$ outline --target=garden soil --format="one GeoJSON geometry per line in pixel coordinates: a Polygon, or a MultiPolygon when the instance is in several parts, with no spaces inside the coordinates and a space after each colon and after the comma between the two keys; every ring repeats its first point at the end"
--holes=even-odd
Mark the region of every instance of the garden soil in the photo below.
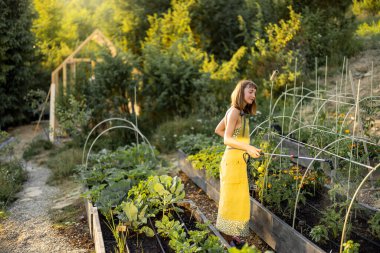
{"type": "MultiPolygon", "coordinates": [[[[54,252],[71,253],[94,252],[92,243],[88,231],[84,213],[73,222],[64,226],[58,226],[51,221],[52,208],[59,209],[74,203],[73,199],[79,200],[79,192],[74,189],[61,189],[62,186],[50,186],[46,184],[51,172],[48,168],[38,164],[35,162],[24,162],[28,174],[28,178],[24,185],[23,190],[18,193],[18,199],[12,204],[8,210],[9,216],[4,220],[0,222],[0,253],[50,253],[54,252]],[[65,198],[69,200],[65,205],[65,198]]],[[[27,144],[37,135],[45,135],[42,130],[34,132],[35,125],[29,125],[16,128],[10,131],[10,134],[16,137],[17,141],[14,155],[20,158],[27,144]]]]}

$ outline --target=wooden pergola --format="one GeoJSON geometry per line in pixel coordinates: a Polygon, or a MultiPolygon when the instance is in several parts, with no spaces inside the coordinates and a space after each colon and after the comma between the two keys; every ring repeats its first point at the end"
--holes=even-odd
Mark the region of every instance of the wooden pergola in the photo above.
{"type": "Polygon", "coordinates": [[[98,45],[107,47],[111,51],[112,56],[116,56],[116,48],[114,45],[100,30],[97,29],[89,36],[76,48],[74,52],[63,61],[51,74],[51,83],[48,96],[48,98],[50,94],[50,107],[49,130],[49,138],[51,142],[54,142],[57,127],[58,123],[55,117],[55,104],[56,96],[58,93],[60,85],[62,85],[63,91],[65,94],[67,87],[67,83],[68,69],[71,73],[70,77],[75,77],[76,73],[76,64],[85,62],[91,64],[92,74],[95,67],[96,61],[89,58],[75,58],[78,54],[86,45],[92,41],[96,42],[98,45]],[[63,79],[60,83],[60,76],[63,79]]]}

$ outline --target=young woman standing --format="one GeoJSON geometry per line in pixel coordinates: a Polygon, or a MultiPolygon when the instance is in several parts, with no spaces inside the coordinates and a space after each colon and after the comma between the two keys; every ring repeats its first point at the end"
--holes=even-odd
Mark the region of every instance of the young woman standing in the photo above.
{"type": "Polygon", "coordinates": [[[224,143],[226,147],[221,163],[220,176],[220,195],[217,222],[216,226],[230,242],[234,246],[241,246],[245,243],[241,238],[249,235],[250,205],[250,199],[246,164],[242,156],[246,151],[251,157],[256,158],[260,157],[261,150],[251,145],[249,135],[249,115],[256,115],[256,94],[257,86],[252,80],[242,80],[237,85],[231,95],[231,106],[227,111],[225,116],[220,122],[214,132],[224,138],[224,143]]]}

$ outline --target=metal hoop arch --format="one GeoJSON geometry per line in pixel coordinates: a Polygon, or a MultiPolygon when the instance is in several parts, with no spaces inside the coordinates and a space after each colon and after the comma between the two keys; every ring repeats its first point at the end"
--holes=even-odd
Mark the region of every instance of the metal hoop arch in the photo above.
{"type": "Polygon", "coordinates": [[[342,234],[340,246],[340,251],[338,252],[342,253],[342,248],[344,241],[344,240],[346,233],[346,227],[349,215],[353,204],[355,199],[356,199],[357,195],[358,194],[360,189],[370,176],[370,175],[378,169],[380,165],[380,163],[379,163],[370,171],[368,173],[357,188],[352,198],[349,206],[346,212],[345,220],[344,223],[342,231],[342,234]]]}
{"type": "MultiPolygon", "coordinates": [[[[91,151],[93,146],[100,137],[105,133],[111,130],[116,129],[122,128],[129,129],[137,131],[139,131],[134,128],[126,126],[113,126],[115,127],[111,127],[105,130],[98,135],[92,143],[88,152],[86,158],[85,168],[87,169],[89,155],[91,151]]],[[[146,140],[148,144],[153,155],[154,158],[155,156],[154,151],[152,147],[149,142],[149,141],[146,140]]],[[[143,138],[146,139],[146,137],[142,135],[143,138]]]]}
{"type": "Polygon", "coordinates": [[[116,120],[123,121],[131,125],[134,129],[149,145],[150,147],[151,145],[147,139],[139,130],[131,121],[121,118],[109,118],[102,121],[95,126],[94,126],[90,132],[87,136],[83,149],[82,156],[82,165],[84,161],[85,148],[86,150],[87,143],[91,135],[95,130],[98,127],[102,124],[109,121],[116,120]]]}

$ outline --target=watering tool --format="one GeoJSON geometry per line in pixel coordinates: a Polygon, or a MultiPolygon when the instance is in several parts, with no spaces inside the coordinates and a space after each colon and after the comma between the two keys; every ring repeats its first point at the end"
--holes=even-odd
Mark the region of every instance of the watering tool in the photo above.
{"type": "MultiPolygon", "coordinates": [[[[300,156],[294,155],[280,154],[270,153],[260,152],[260,155],[284,157],[292,158],[297,159],[304,159],[317,161],[324,162],[328,163],[332,171],[334,169],[332,160],[328,159],[317,158],[311,157],[300,156]]],[[[248,177],[249,187],[250,192],[252,192],[256,190],[256,185],[254,185],[253,179],[251,174],[249,171],[249,167],[250,159],[252,159],[248,153],[246,151],[243,155],[243,158],[247,165],[247,173],[248,177]]]]}
{"type": "Polygon", "coordinates": [[[260,152],[260,155],[268,155],[272,156],[287,157],[297,159],[301,159],[312,160],[317,161],[324,162],[328,163],[332,171],[333,170],[334,170],[333,164],[332,160],[328,159],[326,159],[310,157],[301,156],[293,155],[280,154],[268,153],[260,152]]]}

